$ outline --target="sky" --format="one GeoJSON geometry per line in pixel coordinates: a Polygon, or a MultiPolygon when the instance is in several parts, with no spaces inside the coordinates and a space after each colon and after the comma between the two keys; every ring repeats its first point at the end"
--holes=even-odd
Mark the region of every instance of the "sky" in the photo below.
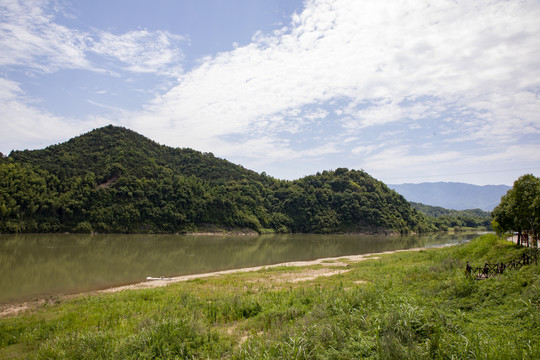
{"type": "Polygon", "coordinates": [[[540,0],[392,0],[384,1],[332,0],[51,0],[0,0],[0,152],[7,156],[12,150],[41,149],[109,124],[127,127],[163,145],[199,150],[280,179],[293,179],[341,167],[362,170],[388,184],[431,182],[437,181],[511,185],[520,175],[531,173],[540,176],[540,0]]]}

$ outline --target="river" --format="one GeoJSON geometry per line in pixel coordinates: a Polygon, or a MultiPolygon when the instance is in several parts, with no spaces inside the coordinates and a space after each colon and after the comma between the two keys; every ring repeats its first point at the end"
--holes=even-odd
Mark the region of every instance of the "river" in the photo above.
{"type": "Polygon", "coordinates": [[[22,301],[44,296],[83,292],[143,281],[148,277],[168,277],[296,261],[361,254],[391,250],[456,244],[470,240],[477,235],[456,233],[396,236],[358,235],[301,235],[297,234],[281,235],[242,236],[126,235],[31,234],[11,235],[0,235],[0,304],[22,301]]]}

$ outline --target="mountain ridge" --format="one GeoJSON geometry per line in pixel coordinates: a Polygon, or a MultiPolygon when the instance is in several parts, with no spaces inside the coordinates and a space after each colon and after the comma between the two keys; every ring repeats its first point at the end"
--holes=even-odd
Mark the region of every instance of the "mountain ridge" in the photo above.
{"type": "Polygon", "coordinates": [[[405,198],[362,170],[338,169],[315,174],[293,181],[279,180],[218,158],[211,154],[185,148],[174,148],[159,144],[131,130],[109,125],[41,150],[13,151],[9,156],[0,158],[0,232],[160,232],[179,233],[203,230],[207,228],[230,229],[246,228],[259,232],[302,232],[311,233],[354,232],[419,232],[436,230],[426,217],[411,207],[405,198]]]}

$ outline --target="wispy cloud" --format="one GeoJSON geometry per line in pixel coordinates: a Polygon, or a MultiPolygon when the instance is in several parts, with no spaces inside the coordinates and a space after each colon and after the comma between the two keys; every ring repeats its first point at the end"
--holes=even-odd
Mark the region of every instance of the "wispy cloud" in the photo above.
{"type": "MultiPolygon", "coordinates": [[[[293,15],[286,26],[269,33],[256,32],[250,44],[199,59],[193,69],[182,69],[184,37],[165,31],[135,30],[121,34],[70,29],[57,23],[47,2],[32,0],[23,4],[14,1],[1,4],[0,43],[0,66],[23,66],[35,71],[50,72],[73,68],[120,73],[165,75],[172,83],[140,109],[128,112],[117,122],[132,128],[160,142],[174,146],[187,146],[235,159],[252,159],[245,165],[256,167],[270,162],[292,169],[281,176],[294,177],[299,158],[303,166],[313,159],[333,155],[384,176],[396,172],[410,173],[422,168],[445,173],[465,157],[470,164],[485,162],[486,150],[494,143],[508,149],[532,150],[529,135],[540,133],[540,21],[540,2],[533,0],[508,1],[498,0],[439,0],[427,2],[409,1],[310,0],[305,2],[303,11],[293,15]]],[[[19,92],[17,104],[4,97],[4,103],[32,110],[19,92]]],[[[502,159],[510,159],[509,153],[490,150],[490,154],[500,154],[502,159]]],[[[540,151],[528,156],[540,161],[540,151]]]]}
{"type": "Polygon", "coordinates": [[[76,120],[58,116],[46,111],[38,110],[34,103],[34,100],[25,96],[18,83],[0,78],[0,109],[2,130],[0,133],[0,143],[12,145],[10,149],[2,149],[2,151],[42,148],[52,144],[68,140],[76,134],[83,133],[94,127],[107,125],[108,120],[104,118],[89,118],[85,120],[77,119],[76,120]]]}
{"type": "Polygon", "coordinates": [[[387,149],[385,149],[373,156],[369,157],[365,163],[371,168],[378,170],[390,167],[399,168],[403,162],[412,168],[413,171],[426,171],[425,166],[426,163],[437,163],[446,166],[444,163],[450,162],[453,163],[460,160],[461,154],[457,151],[451,151],[422,154],[411,154],[411,148],[406,146],[400,146],[387,149]]]}
{"type": "Polygon", "coordinates": [[[174,135],[178,142],[192,146],[212,142],[212,138],[235,133],[247,133],[255,126],[273,128],[266,120],[274,116],[298,131],[314,125],[292,116],[282,116],[292,110],[315,104],[326,106],[334,99],[341,99],[342,108],[335,109],[349,135],[360,134],[368,127],[407,122],[412,128],[423,128],[423,120],[438,121],[439,132],[452,128],[452,138],[461,140],[508,141],[528,127],[538,132],[540,122],[534,114],[540,110],[538,94],[530,91],[540,86],[539,45],[537,35],[540,31],[540,6],[535,1],[484,1],[390,2],[325,1],[308,1],[303,12],[294,16],[288,27],[271,34],[257,34],[252,44],[206,59],[196,68],[180,77],[178,85],[159,98],[135,121],[137,127],[145,130],[151,126],[155,135],[170,143],[174,135]],[[167,135],[155,128],[168,128],[167,135]]]}
{"type": "Polygon", "coordinates": [[[177,76],[181,70],[180,62],[183,58],[181,47],[186,39],[178,35],[173,35],[165,31],[138,30],[118,35],[103,31],[88,32],[66,27],[55,22],[54,12],[61,9],[54,10],[53,2],[42,0],[31,0],[27,1],[5,1],[0,4],[0,15],[2,19],[0,23],[0,66],[23,66],[27,68],[49,73],[65,69],[82,69],[94,71],[111,72],[110,64],[102,64],[101,61],[91,60],[91,55],[101,56],[117,61],[119,69],[135,72],[150,72],[177,76]]]}
{"type": "MultiPolygon", "coordinates": [[[[59,12],[66,16],[57,2],[41,0],[29,0],[27,1],[0,1],[0,67],[4,72],[1,76],[14,70],[36,79],[43,75],[74,69],[94,72],[119,78],[120,72],[129,73],[149,73],[157,76],[176,77],[181,73],[183,56],[181,48],[186,38],[163,31],[137,30],[118,35],[100,30],[89,32],[60,25],[55,19],[59,12]]],[[[90,115],[76,118],[60,116],[46,110],[47,105],[29,96],[22,90],[20,82],[0,77],[0,105],[2,133],[0,139],[4,152],[11,148],[18,149],[42,147],[58,141],[64,141],[78,134],[99,126],[115,122],[118,115],[123,109],[115,106],[105,105],[89,99],[85,101],[110,111],[110,119],[90,115]]],[[[98,94],[110,93],[107,89],[101,89],[98,94]]]]}
{"type": "Polygon", "coordinates": [[[183,58],[183,54],[180,47],[186,40],[183,36],[173,35],[164,31],[156,31],[152,32],[145,30],[133,31],[120,35],[116,35],[105,32],[101,32],[96,36],[96,40],[91,40],[89,45],[88,50],[94,53],[115,59],[122,63],[124,69],[135,72],[167,74],[173,76],[178,76],[182,70],[180,63],[183,58]]]}
{"type": "Polygon", "coordinates": [[[0,16],[2,20],[0,24],[0,66],[23,66],[45,72],[53,72],[60,69],[71,68],[94,69],[87,59],[84,53],[87,47],[85,34],[67,28],[54,23],[54,17],[50,14],[46,13],[44,9],[46,3],[38,0],[23,1],[3,1],[0,5],[0,16]]]}

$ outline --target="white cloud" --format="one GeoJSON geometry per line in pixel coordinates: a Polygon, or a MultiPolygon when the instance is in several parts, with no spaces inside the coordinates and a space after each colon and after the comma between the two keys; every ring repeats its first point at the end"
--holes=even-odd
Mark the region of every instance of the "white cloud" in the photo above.
{"type": "Polygon", "coordinates": [[[515,167],[516,164],[530,162],[537,165],[536,166],[537,171],[540,167],[540,144],[535,143],[531,144],[515,145],[502,148],[500,147],[495,147],[478,156],[476,160],[484,162],[497,162],[508,167],[515,167]]]}
{"type": "MultiPolygon", "coordinates": [[[[427,166],[432,173],[452,168],[459,159],[480,163],[484,154],[480,150],[493,142],[514,150],[533,151],[524,136],[540,133],[540,21],[540,2],[533,0],[506,1],[502,0],[368,1],[344,0],[307,0],[303,12],[293,15],[289,25],[268,34],[256,33],[251,44],[244,46],[233,45],[233,50],[198,59],[196,67],[184,73],[181,67],[183,38],[165,31],[136,30],[121,34],[70,29],[55,23],[45,2],[33,0],[23,4],[13,1],[1,4],[0,45],[0,67],[25,66],[31,70],[50,72],[71,68],[166,75],[179,75],[176,82],[144,106],[144,110],[126,113],[119,122],[162,143],[174,146],[187,146],[230,158],[250,158],[262,163],[300,159],[304,161],[347,150],[355,160],[360,155],[369,156],[360,167],[388,173],[408,166],[416,172],[427,166]],[[304,142],[311,135],[314,142],[304,142]]],[[[14,83],[6,83],[0,89],[3,104],[30,118],[43,115],[18,95],[12,99],[14,83]]],[[[52,122],[65,120],[46,114],[52,122]]],[[[504,157],[508,153],[494,152],[504,157]]]]}
{"type": "Polygon", "coordinates": [[[412,171],[431,171],[426,169],[433,169],[432,165],[436,167],[446,166],[447,163],[456,164],[461,158],[461,153],[457,151],[438,152],[425,154],[411,154],[412,149],[407,146],[402,146],[389,149],[386,149],[366,159],[364,164],[371,169],[378,170],[386,170],[390,168],[400,169],[406,166],[412,171]],[[426,164],[430,164],[432,166],[426,166],[426,164]]]}
{"type": "Polygon", "coordinates": [[[526,144],[506,147],[494,145],[478,150],[439,150],[434,146],[426,152],[419,151],[418,147],[412,146],[398,146],[384,149],[374,155],[366,157],[362,162],[358,164],[360,168],[369,169],[372,175],[388,183],[416,182],[429,181],[462,181],[465,175],[468,182],[481,185],[490,184],[511,184],[516,178],[524,173],[532,173],[539,170],[540,156],[540,144],[526,144]]]}
{"type": "Polygon", "coordinates": [[[0,4],[0,49],[0,66],[22,66],[47,73],[55,72],[64,69],[81,69],[108,72],[114,75],[114,70],[103,68],[107,65],[89,59],[89,54],[95,54],[118,60],[120,69],[135,72],[149,72],[176,76],[181,72],[180,61],[184,58],[180,46],[186,38],[163,31],[155,31],[139,30],[117,35],[102,31],[92,33],[66,27],[56,23],[49,0],[29,0],[27,1],[5,1],[0,4]]]}
{"type": "Polygon", "coordinates": [[[17,150],[42,148],[52,144],[68,140],[76,134],[80,134],[88,131],[96,127],[107,125],[107,120],[102,118],[94,118],[83,121],[56,116],[48,112],[38,110],[33,103],[34,100],[29,98],[24,95],[18,83],[6,79],[0,78],[0,114],[2,114],[1,124],[2,130],[0,133],[0,144],[9,144],[10,148],[5,145],[0,150],[6,154],[13,149],[17,150]]]}
{"type": "Polygon", "coordinates": [[[74,31],[54,23],[52,16],[44,11],[45,2],[38,0],[23,1],[3,1],[0,5],[0,16],[2,20],[0,24],[0,66],[25,66],[45,72],[51,72],[66,68],[75,68],[92,69],[92,66],[86,58],[84,53],[86,46],[86,36],[80,32],[74,31]]]}
{"type": "MultiPolygon", "coordinates": [[[[66,27],[57,23],[55,17],[62,8],[58,8],[58,3],[41,0],[30,0],[26,1],[0,1],[0,69],[7,73],[14,69],[39,82],[40,76],[68,69],[77,69],[105,73],[111,76],[120,76],[119,72],[148,73],[177,77],[181,70],[180,63],[184,56],[179,46],[186,40],[182,37],[163,31],[153,31],[141,30],[116,35],[103,31],[90,32],[66,27]]],[[[43,147],[57,141],[64,140],[91,129],[110,123],[116,123],[118,114],[123,112],[118,107],[101,104],[89,99],[85,102],[107,109],[112,119],[105,119],[101,117],[85,116],[76,119],[56,115],[46,110],[47,104],[25,94],[20,83],[0,77],[0,106],[2,134],[0,140],[4,152],[14,149],[43,147]]],[[[96,93],[112,93],[105,88],[96,93]]]]}
{"type": "MultiPolygon", "coordinates": [[[[292,149],[288,140],[265,136],[251,138],[242,142],[215,142],[211,145],[221,149],[220,156],[242,158],[241,164],[250,168],[260,171],[267,171],[269,166],[273,163],[277,163],[281,164],[282,169],[287,167],[292,163],[303,162],[304,159],[309,158],[321,159],[328,155],[338,154],[341,150],[338,143],[328,143],[318,146],[314,146],[303,149],[292,149]]],[[[297,164],[291,167],[291,174],[297,175],[299,170],[304,166],[297,164]]]]}
{"type": "Polygon", "coordinates": [[[351,153],[359,155],[367,155],[380,148],[384,145],[382,144],[378,145],[372,145],[358,146],[352,149],[351,152],[351,153]]]}
{"type": "Polygon", "coordinates": [[[475,138],[485,140],[490,136],[502,141],[521,133],[525,124],[536,131],[540,128],[538,118],[539,102],[529,91],[540,86],[540,43],[536,40],[540,30],[540,5],[534,1],[439,1],[429,2],[403,1],[363,2],[346,0],[306,1],[304,12],[294,15],[289,27],[268,35],[257,33],[252,44],[200,60],[201,65],[180,77],[177,85],[147,108],[147,112],[138,115],[133,124],[139,129],[150,130],[165,142],[196,147],[212,145],[214,139],[230,134],[248,134],[255,128],[273,134],[272,118],[298,132],[313,126],[312,122],[302,123],[308,116],[299,119],[284,113],[310,105],[327,105],[334,99],[341,99],[343,107],[334,109],[333,113],[343,117],[343,126],[349,130],[348,136],[368,127],[406,121],[414,128],[421,128],[423,118],[435,119],[463,141],[480,131],[486,135],[475,138]],[[469,115],[456,118],[444,111],[467,111],[469,115]]]}
{"type": "Polygon", "coordinates": [[[429,152],[421,152],[415,151],[415,148],[410,146],[397,146],[384,149],[372,155],[365,157],[359,165],[360,168],[368,169],[372,175],[389,183],[396,183],[413,180],[420,179],[427,181],[432,177],[434,178],[438,176],[438,181],[447,180],[449,174],[452,174],[471,171],[463,163],[464,158],[462,153],[456,150],[440,151],[433,149],[429,152]]]}
{"type": "Polygon", "coordinates": [[[178,76],[181,72],[181,67],[178,65],[183,58],[183,54],[180,48],[180,44],[185,41],[184,37],[161,31],[150,32],[146,30],[141,30],[137,31],[133,31],[120,35],[116,35],[105,32],[100,33],[96,41],[92,41],[88,49],[97,54],[116,59],[125,64],[125,69],[135,72],[155,72],[166,73],[170,75],[178,76]]]}

